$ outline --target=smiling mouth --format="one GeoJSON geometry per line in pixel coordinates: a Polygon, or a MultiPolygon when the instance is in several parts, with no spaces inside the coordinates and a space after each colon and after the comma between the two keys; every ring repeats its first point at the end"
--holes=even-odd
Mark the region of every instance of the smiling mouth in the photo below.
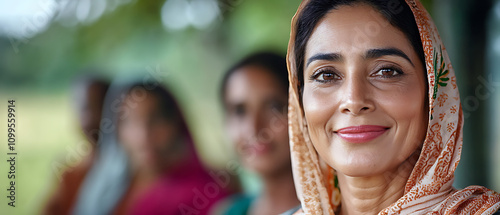
{"type": "Polygon", "coordinates": [[[271,144],[267,143],[263,143],[259,142],[260,143],[254,143],[246,144],[243,149],[248,152],[257,155],[262,155],[266,154],[270,152],[272,147],[271,144]]]}
{"type": "Polygon", "coordinates": [[[363,125],[359,126],[356,126],[346,127],[333,132],[346,141],[352,143],[363,143],[368,142],[378,137],[386,132],[386,131],[390,128],[385,126],[369,125],[363,125]]]}

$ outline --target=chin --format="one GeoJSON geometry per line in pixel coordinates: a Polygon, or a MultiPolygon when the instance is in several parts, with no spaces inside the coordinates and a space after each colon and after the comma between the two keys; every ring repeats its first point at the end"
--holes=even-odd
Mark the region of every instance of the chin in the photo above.
{"type": "Polygon", "coordinates": [[[341,155],[335,155],[337,159],[333,159],[330,163],[333,168],[338,172],[351,177],[367,177],[376,175],[381,174],[389,169],[388,164],[386,159],[381,159],[383,158],[379,156],[384,156],[384,154],[376,151],[376,154],[357,153],[353,153],[341,155]]]}
{"type": "Polygon", "coordinates": [[[396,163],[391,144],[387,144],[394,142],[390,139],[381,139],[366,143],[357,144],[347,143],[343,141],[331,141],[331,145],[329,145],[327,150],[324,150],[329,154],[323,154],[324,159],[333,169],[342,174],[352,177],[365,177],[372,176],[384,173],[386,171],[390,170],[392,164],[396,163]]]}
{"type": "Polygon", "coordinates": [[[276,168],[273,167],[273,164],[271,164],[268,162],[261,162],[264,160],[256,160],[256,161],[249,163],[247,163],[243,166],[249,170],[257,174],[262,175],[267,175],[267,174],[275,172],[276,168]]]}

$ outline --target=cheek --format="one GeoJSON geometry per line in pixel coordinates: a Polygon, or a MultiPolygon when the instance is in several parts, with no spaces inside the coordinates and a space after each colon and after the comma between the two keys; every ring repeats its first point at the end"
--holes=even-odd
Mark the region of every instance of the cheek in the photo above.
{"type": "Polygon", "coordinates": [[[274,141],[277,145],[278,150],[279,148],[280,154],[285,154],[283,155],[288,156],[290,152],[289,151],[289,143],[288,128],[288,124],[286,120],[286,118],[279,119],[275,125],[271,124],[271,128],[273,132],[275,135],[274,141]]]}
{"type": "Polygon", "coordinates": [[[235,150],[236,150],[237,154],[241,154],[244,137],[243,136],[244,132],[242,132],[242,127],[241,123],[233,118],[228,118],[226,124],[226,131],[229,136],[230,140],[231,143],[235,150]]]}
{"type": "Polygon", "coordinates": [[[237,124],[239,123],[231,122],[233,123],[228,123],[227,130],[232,142],[235,143],[236,143],[240,142],[243,138],[242,139],[243,133],[242,131],[241,133],[241,125],[237,124]]]}
{"type": "Polygon", "coordinates": [[[173,128],[172,126],[164,125],[159,125],[152,128],[151,129],[150,135],[151,143],[157,148],[161,148],[167,145],[170,145],[174,138],[174,133],[173,128]]]}
{"type": "Polygon", "coordinates": [[[422,144],[425,134],[427,126],[427,111],[425,99],[426,99],[424,87],[415,85],[398,89],[395,93],[388,93],[383,96],[378,97],[382,99],[378,103],[387,115],[395,121],[397,130],[396,129],[395,140],[396,142],[405,143],[401,145],[403,151],[401,151],[404,156],[414,150],[418,145],[422,144]]]}
{"type": "Polygon", "coordinates": [[[425,91],[424,87],[416,85],[409,85],[406,87],[402,87],[398,89],[393,91],[395,93],[388,93],[384,96],[380,96],[379,98],[384,98],[379,103],[387,114],[391,115],[394,120],[399,124],[415,125],[417,124],[421,127],[426,127],[422,123],[426,120],[427,109],[425,106],[425,91]]]}
{"type": "Polygon", "coordinates": [[[130,151],[135,149],[138,148],[138,144],[137,144],[140,140],[139,135],[136,129],[128,129],[127,126],[120,126],[118,132],[118,137],[121,143],[122,145],[123,143],[124,148],[130,151]]]}
{"type": "Polygon", "coordinates": [[[407,123],[411,122],[413,118],[417,118],[423,114],[423,102],[420,102],[420,97],[415,94],[410,94],[398,93],[396,94],[387,94],[378,98],[381,98],[378,103],[380,107],[398,123],[407,123]]]}
{"type": "Polygon", "coordinates": [[[310,137],[313,143],[324,143],[328,142],[326,138],[328,134],[327,127],[328,122],[331,118],[335,112],[336,108],[336,103],[335,93],[330,90],[326,89],[310,89],[305,86],[303,96],[303,106],[306,120],[310,137]]]}
{"type": "Polygon", "coordinates": [[[285,126],[284,129],[281,129],[276,132],[276,142],[278,142],[278,144],[288,146],[289,142],[288,130],[286,129],[286,125],[283,126],[285,126]]]}
{"type": "Polygon", "coordinates": [[[268,117],[269,119],[270,120],[266,122],[266,124],[265,128],[269,129],[269,130],[273,135],[273,139],[277,140],[275,141],[283,142],[283,140],[287,140],[284,142],[288,142],[288,126],[287,115],[285,112],[284,114],[280,113],[281,114],[274,114],[268,117]]]}

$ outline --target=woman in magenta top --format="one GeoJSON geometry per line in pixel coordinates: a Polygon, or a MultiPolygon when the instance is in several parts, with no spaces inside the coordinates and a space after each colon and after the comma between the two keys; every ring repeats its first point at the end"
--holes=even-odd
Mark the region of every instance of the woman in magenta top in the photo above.
{"type": "Polygon", "coordinates": [[[114,83],[105,104],[110,111],[105,116],[108,122],[112,122],[111,132],[105,132],[110,141],[101,155],[100,161],[96,163],[92,175],[87,179],[86,186],[90,189],[81,195],[80,204],[76,211],[79,214],[209,214],[214,203],[228,195],[228,184],[221,182],[215,173],[211,174],[204,168],[197,155],[191,136],[179,107],[173,96],[158,82],[136,82],[114,83]]]}

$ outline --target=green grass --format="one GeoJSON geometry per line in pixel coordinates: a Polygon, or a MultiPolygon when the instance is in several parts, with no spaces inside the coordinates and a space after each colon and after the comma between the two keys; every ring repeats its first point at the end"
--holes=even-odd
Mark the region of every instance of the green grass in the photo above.
{"type": "Polygon", "coordinates": [[[0,149],[0,197],[0,214],[38,214],[45,201],[57,182],[57,172],[52,169],[54,162],[58,161],[64,163],[67,150],[70,150],[76,146],[80,138],[70,105],[68,101],[68,96],[64,94],[50,95],[38,95],[35,93],[19,93],[10,95],[0,94],[0,138],[2,139],[0,149]],[[7,159],[6,124],[7,114],[7,98],[16,98],[16,121],[17,151],[18,155],[16,165],[16,197],[15,208],[8,206],[7,192],[6,190],[10,180],[7,177],[9,165],[6,161],[7,159]]]}

